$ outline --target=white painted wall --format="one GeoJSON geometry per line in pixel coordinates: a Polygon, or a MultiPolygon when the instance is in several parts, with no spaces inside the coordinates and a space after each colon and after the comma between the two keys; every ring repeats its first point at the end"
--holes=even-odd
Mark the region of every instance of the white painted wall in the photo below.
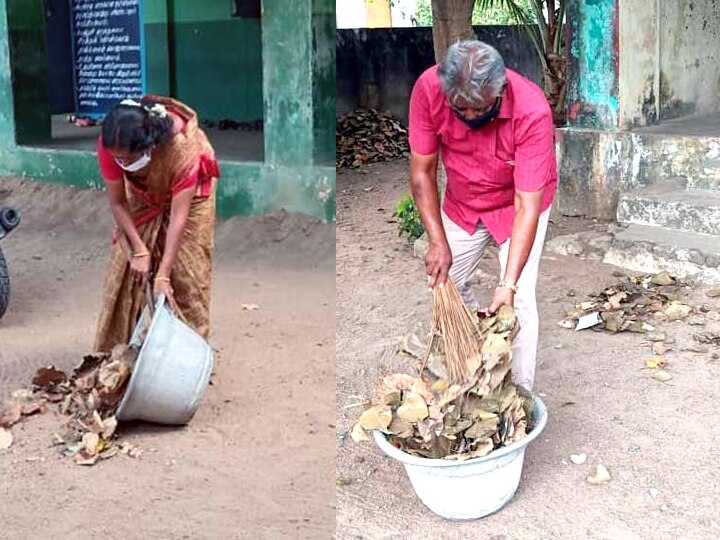
{"type": "Polygon", "coordinates": [[[648,116],[653,124],[658,111],[661,120],[674,116],[705,115],[720,112],[720,0],[620,0],[619,15],[619,98],[620,128],[626,128],[645,124],[648,116]],[[648,115],[648,110],[656,112],[648,115]]]}
{"type": "MultiPolygon", "coordinates": [[[[351,29],[354,28],[367,28],[367,17],[366,13],[365,0],[336,0],[336,22],[337,28],[351,29]]],[[[393,5],[391,8],[392,27],[413,27],[412,18],[415,12],[415,0],[393,0],[393,5]]]]}
{"type": "Polygon", "coordinates": [[[365,0],[336,0],[336,24],[337,28],[367,28],[367,18],[366,13],[365,0]]]}

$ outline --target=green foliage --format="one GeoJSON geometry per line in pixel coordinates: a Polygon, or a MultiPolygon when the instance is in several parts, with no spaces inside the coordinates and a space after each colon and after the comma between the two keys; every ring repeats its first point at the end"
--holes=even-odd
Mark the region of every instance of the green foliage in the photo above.
{"type": "Polygon", "coordinates": [[[412,197],[406,193],[397,204],[395,212],[392,216],[398,219],[399,236],[407,235],[409,242],[412,242],[424,234],[424,227],[418,210],[412,197]]]}
{"type": "MultiPolygon", "coordinates": [[[[512,7],[518,7],[526,13],[531,13],[531,4],[532,0],[515,0],[506,5],[506,2],[476,2],[473,10],[472,21],[472,25],[510,25],[518,23],[517,12],[512,7]]],[[[433,22],[431,4],[431,0],[416,0],[415,26],[432,26],[433,22]]]]}

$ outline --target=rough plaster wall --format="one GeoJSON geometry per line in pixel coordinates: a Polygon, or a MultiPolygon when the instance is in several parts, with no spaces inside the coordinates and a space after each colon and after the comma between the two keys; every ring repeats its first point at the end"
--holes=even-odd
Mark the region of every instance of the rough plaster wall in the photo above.
{"type": "Polygon", "coordinates": [[[620,60],[619,65],[620,86],[619,91],[619,128],[630,128],[654,123],[656,119],[656,67],[657,63],[656,44],[657,33],[656,0],[620,0],[619,49],[620,60]]]}
{"type": "Polygon", "coordinates": [[[558,203],[559,213],[566,215],[580,215],[607,220],[615,220],[620,193],[665,181],[679,181],[694,189],[720,190],[720,137],[689,137],[681,135],[673,136],[635,132],[570,128],[556,130],[556,147],[560,176],[558,203]]]}
{"type": "Polygon", "coordinates": [[[579,127],[611,129],[618,127],[619,107],[618,76],[618,0],[569,0],[568,5],[567,19],[569,23],[569,78],[567,102],[568,118],[569,125],[579,127]]]}
{"type": "Polygon", "coordinates": [[[662,9],[660,58],[661,72],[661,119],[694,114],[706,114],[720,111],[720,0],[662,0],[660,4],[662,9]]]}

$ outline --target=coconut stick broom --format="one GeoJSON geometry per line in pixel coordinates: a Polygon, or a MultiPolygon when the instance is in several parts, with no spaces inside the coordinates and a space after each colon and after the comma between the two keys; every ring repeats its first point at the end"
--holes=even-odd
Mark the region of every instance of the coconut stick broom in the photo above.
{"type": "Polygon", "coordinates": [[[424,370],[437,338],[444,340],[445,360],[449,382],[453,384],[467,382],[473,374],[471,366],[480,354],[480,334],[475,316],[465,304],[457,288],[452,279],[448,278],[443,287],[434,287],[433,292],[433,307],[431,327],[431,335],[421,372],[424,370]]]}

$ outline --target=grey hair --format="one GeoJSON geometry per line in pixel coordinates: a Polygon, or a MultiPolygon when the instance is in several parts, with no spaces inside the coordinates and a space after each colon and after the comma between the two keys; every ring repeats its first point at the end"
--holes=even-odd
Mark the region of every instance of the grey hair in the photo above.
{"type": "Polygon", "coordinates": [[[439,68],[438,73],[444,93],[453,105],[459,98],[469,103],[483,103],[490,99],[499,97],[506,83],[505,64],[499,52],[491,46],[480,41],[472,40],[466,40],[457,42],[450,46],[439,68]]]}

